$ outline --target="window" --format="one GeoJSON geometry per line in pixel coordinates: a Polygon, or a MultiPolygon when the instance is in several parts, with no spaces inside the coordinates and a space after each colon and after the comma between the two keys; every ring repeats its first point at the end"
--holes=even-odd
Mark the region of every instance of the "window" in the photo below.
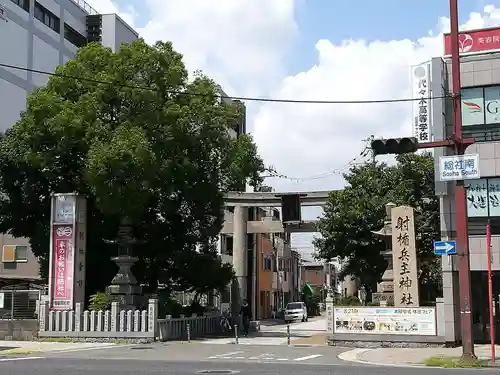
{"type": "Polygon", "coordinates": [[[262,255],[262,269],[268,271],[272,269],[272,259],[268,256],[262,255]]]}
{"type": "Polygon", "coordinates": [[[35,6],[34,17],[41,22],[45,24],[45,25],[53,30],[58,33],[60,32],[60,19],[47,9],[41,5],[37,2],[36,1],[35,6]]]}
{"type": "Polygon", "coordinates": [[[86,45],[87,43],[87,39],[71,27],[65,23],[64,28],[64,36],[66,40],[67,40],[74,45],[78,47],[82,47],[86,45]]]}
{"type": "Polygon", "coordinates": [[[468,181],[467,195],[468,235],[486,235],[486,225],[489,221],[491,225],[491,233],[494,235],[500,235],[500,177],[486,178],[468,181]]]}
{"type": "Polygon", "coordinates": [[[2,251],[2,262],[5,263],[28,262],[28,247],[23,245],[4,245],[2,251]]]}
{"type": "Polygon", "coordinates": [[[466,126],[479,125],[500,124],[500,86],[491,86],[487,87],[468,88],[462,89],[461,95],[462,97],[462,111],[463,125],[466,126]]]}
{"type": "Polygon", "coordinates": [[[491,178],[487,179],[470,180],[467,191],[467,211],[468,217],[500,217],[500,178],[491,178]]]}
{"type": "Polygon", "coordinates": [[[11,0],[12,2],[20,7],[26,11],[29,12],[30,4],[29,5],[29,0],[11,0]]]}

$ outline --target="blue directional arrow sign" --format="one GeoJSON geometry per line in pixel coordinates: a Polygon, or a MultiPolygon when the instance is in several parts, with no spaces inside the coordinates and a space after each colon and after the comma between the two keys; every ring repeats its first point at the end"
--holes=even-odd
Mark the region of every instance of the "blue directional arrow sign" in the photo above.
{"type": "Polygon", "coordinates": [[[456,241],[434,241],[433,244],[434,250],[434,254],[437,255],[450,255],[457,254],[456,243],[456,241]]]}

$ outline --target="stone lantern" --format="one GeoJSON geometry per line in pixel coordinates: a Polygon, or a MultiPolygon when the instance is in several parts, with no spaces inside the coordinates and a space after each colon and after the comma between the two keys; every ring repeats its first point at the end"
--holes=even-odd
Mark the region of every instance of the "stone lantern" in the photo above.
{"type": "Polygon", "coordinates": [[[117,273],[111,282],[111,285],[106,288],[108,294],[112,296],[113,300],[119,303],[120,309],[127,310],[133,310],[138,307],[142,301],[141,293],[142,289],[138,284],[131,270],[132,266],[137,262],[138,258],[133,255],[133,246],[144,243],[133,236],[133,228],[127,219],[124,219],[119,228],[116,239],[104,239],[104,242],[118,247],[118,255],[112,258],[119,268],[117,273]]]}

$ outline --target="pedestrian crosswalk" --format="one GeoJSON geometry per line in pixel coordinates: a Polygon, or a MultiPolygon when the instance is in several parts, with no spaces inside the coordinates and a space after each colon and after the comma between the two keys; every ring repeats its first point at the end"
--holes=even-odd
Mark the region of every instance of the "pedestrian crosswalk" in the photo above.
{"type": "Polygon", "coordinates": [[[266,353],[262,354],[254,354],[250,353],[246,355],[244,351],[235,351],[231,352],[225,353],[209,356],[208,359],[217,360],[244,360],[260,362],[301,362],[310,360],[322,357],[322,354],[316,354],[302,355],[294,357],[266,353]]]}
{"type": "MultiPolygon", "coordinates": [[[[238,344],[241,345],[283,345],[287,344],[287,339],[282,337],[253,337],[249,338],[238,338],[238,344]]],[[[229,344],[236,344],[236,338],[219,338],[217,339],[205,340],[201,343],[206,344],[226,345],[229,344]]]]}

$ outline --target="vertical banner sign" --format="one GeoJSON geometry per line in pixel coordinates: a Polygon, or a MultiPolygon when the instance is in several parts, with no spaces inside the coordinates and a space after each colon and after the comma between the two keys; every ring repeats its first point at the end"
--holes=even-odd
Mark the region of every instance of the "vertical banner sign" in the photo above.
{"type": "Polygon", "coordinates": [[[73,256],[72,252],[73,246],[73,230],[72,226],[61,224],[63,225],[53,225],[52,232],[52,243],[53,241],[52,256],[53,259],[52,264],[53,268],[52,279],[53,283],[52,298],[52,309],[63,310],[71,309],[72,299],[72,276],[73,256]]]}
{"type": "Polygon", "coordinates": [[[78,196],[76,202],[77,203],[76,210],[76,229],[75,233],[76,237],[75,248],[75,268],[74,291],[74,302],[76,303],[80,302],[85,303],[85,286],[86,264],[86,249],[87,235],[86,218],[87,214],[86,199],[82,196],[78,196]]]}
{"type": "Polygon", "coordinates": [[[419,307],[419,292],[415,238],[415,234],[414,211],[412,207],[404,206],[400,206],[392,209],[392,241],[393,263],[394,287],[394,307],[419,307]]]}
{"type": "Polygon", "coordinates": [[[85,295],[84,290],[84,280],[86,229],[86,203],[85,198],[74,194],[54,194],[52,198],[50,254],[50,264],[49,295],[50,307],[55,310],[73,310],[75,302],[84,302],[85,295]]]}
{"type": "Polygon", "coordinates": [[[413,98],[413,134],[418,142],[427,142],[431,141],[432,134],[431,123],[431,82],[430,78],[431,68],[430,63],[428,62],[412,67],[411,81],[413,93],[412,100],[413,98]]]}

